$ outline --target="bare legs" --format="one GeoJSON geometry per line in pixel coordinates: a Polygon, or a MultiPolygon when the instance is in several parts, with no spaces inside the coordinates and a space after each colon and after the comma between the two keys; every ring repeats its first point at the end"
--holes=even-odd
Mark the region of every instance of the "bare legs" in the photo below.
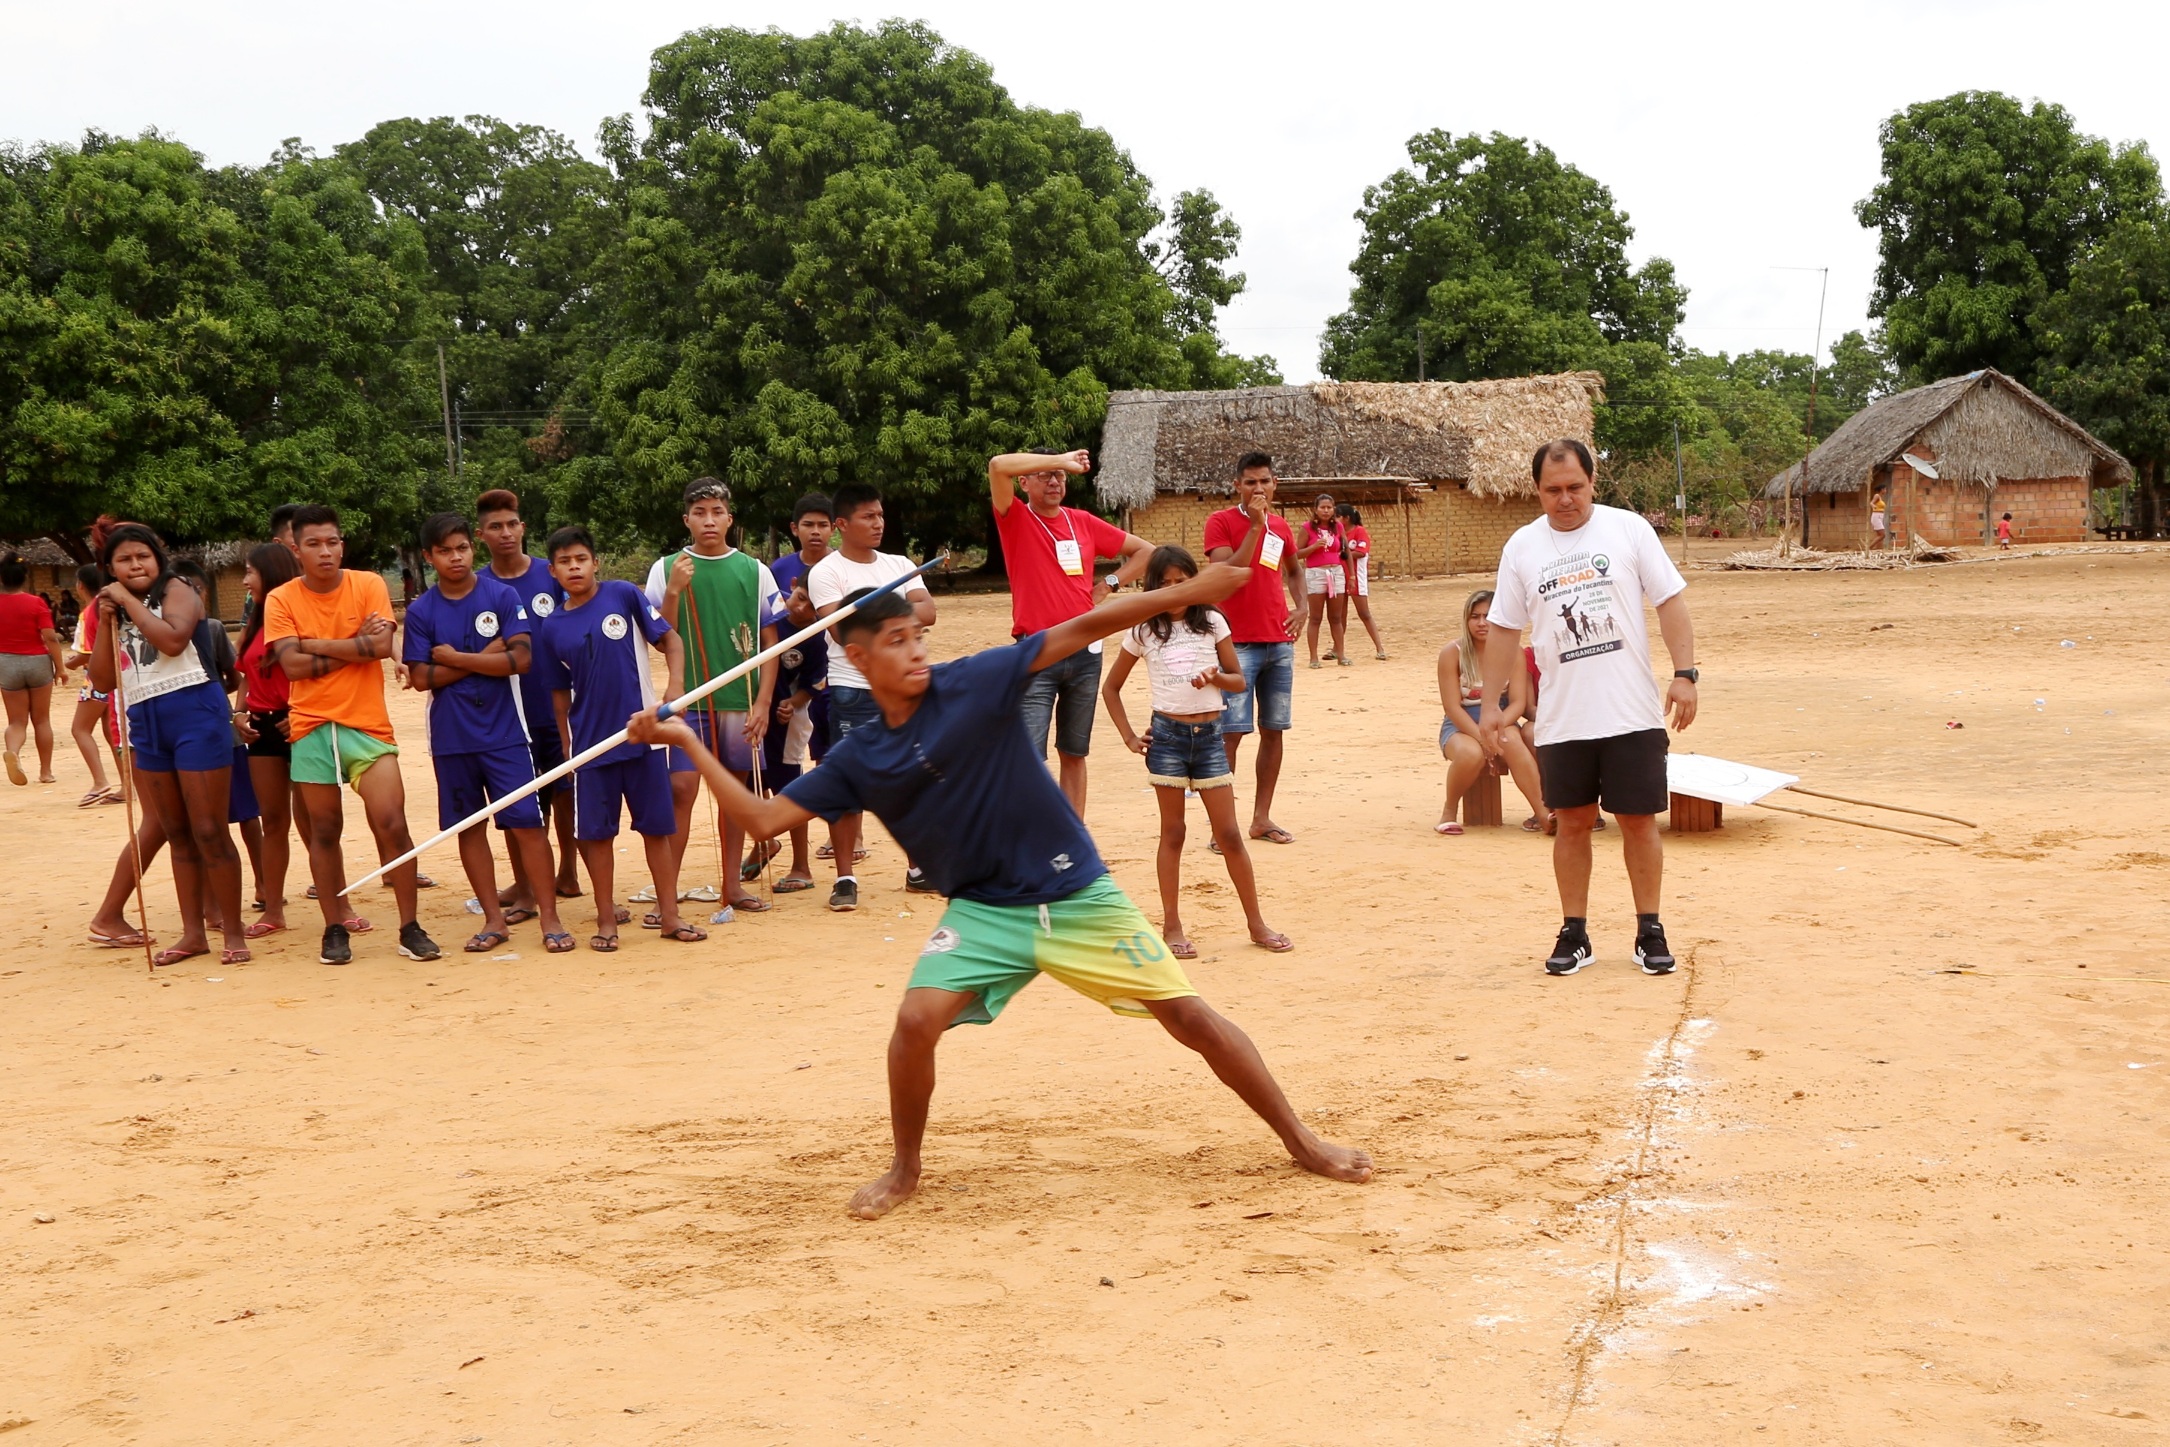
{"type": "Polygon", "coordinates": [[[1308,611],[1306,634],[1310,666],[1315,668],[1321,666],[1318,648],[1320,625],[1327,608],[1327,596],[1322,593],[1312,593],[1307,596],[1308,611]]]}
{"type": "Polygon", "coordinates": [[[1446,798],[1440,821],[1442,825],[1454,822],[1463,799],[1484,769],[1486,758],[1480,742],[1457,729],[1448,739],[1444,754],[1448,764],[1446,798]]]}
{"type": "Polygon", "coordinates": [[[242,962],[249,958],[241,913],[240,862],[226,818],[230,785],[229,769],[159,772],[138,769],[136,776],[151,810],[156,812],[170,849],[177,895],[182,904],[183,932],[173,949],[189,955],[207,950],[201,904],[207,897],[219,917],[229,962],[242,962]]]}
{"type": "Polygon", "coordinates": [[[1352,596],[1349,601],[1362,625],[1368,634],[1375,650],[1375,655],[1382,660],[1387,657],[1380,634],[1372,616],[1368,596],[1358,594],[1352,596]]]}
{"type": "MultiPolygon", "coordinates": [[[[1591,834],[1598,815],[1597,804],[1557,811],[1558,829],[1554,847],[1554,866],[1564,917],[1587,917],[1591,858],[1591,834]]],[[[1659,913],[1662,878],[1662,842],[1655,815],[1614,815],[1622,831],[1623,852],[1637,914],[1659,913]]]]}
{"type": "MultiPolygon", "coordinates": [[[[299,783],[296,790],[319,907],[327,925],[343,924],[346,918],[345,881],[340,839],[343,823],[343,803],[338,785],[299,783]]],[[[387,755],[367,767],[353,786],[363,805],[366,821],[377,844],[380,862],[391,859],[413,848],[406,822],[403,784],[395,755],[387,755]]],[[[417,865],[411,859],[385,876],[393,889],[402,927],[415,921],[417,912],[417,865]]]]}
{"type": "Polygon", "coordinates": [[[52,686],[47,684],[24,690],[10,690],[0,695],[5,707],[5,752],[10,756],[19,756],[27,733],[34,741],[40,765],[39,783],[56,782],[53,772],[53,738],[50,716],[52,686]]]}
{"type": "MultiPolygon", "coordinates": [[[[1354,1183],[1371,1179],[1372,1159],[1363,1151],[1324,1142],[1302,1124],[1246,1034],[1196,996],[1145,1003],[1172,1037],[1205,1058],[1212,1071],[1273,1129],[1299,1166],[1330,1178],[1354,1183]]],[[[848,1210],[860,1219],[877,1219],[914,1194],[922,1174],[921,1150],[935,1079],[934,1058],[942,1034],[976,998],[969,994],[922,987],[905,992],[888,1052],[894,1156],[889,1170],[854,1194],[848,1210]]]]}
{"type": "Polygon", "coordinates": [[[1347,663],[1346,637],[1348,602],[1346,595],[1328,597],[1327,614],[1334,655],[1343,664],[1347,663]]]}
{"type": "Polygon", "coordinates": [[[556,920],[554,901],[546,913],[542,899],[552,891],[548,885],[538,890],[535,880],[551,881],[555,868],[555,897],[574,898],[581,894],[578,877],[579,851],[573,836],[573,811],[570,779],[565,779],[553,790],[550,804],[545,808],[546,826],[554,825],[557,836],[557,849],[554,862],[548,828],[537,833],[542,848],[540,874],[533,871],[528,853],[516,844],[508,850],[513,878],[510,886],[499,895],[502,906],[532,910],[545,920],[556,920]]]}
{"type": "Polygon", "coordinates": [[[290,864],[291,792],[287,761],[279,758],[251,756],[248,760],[252,784],[258,798],[263,829],[258,896],[264,905],[260,922],[275,929],[286,927],[284,888],[290,864]]]}
{"type": "Polygon", "coordinates": [[[71,737],[82,755],[93,781],[93,792],[102,793],[110,792],[111,786],[104,768],[103,755],[98,737],[98,727],[108,706],[106,702],[87,698],[78,700],[71,725],[71,737]]]}
{"type": "MultiPolygon", "coordinates": [[[[617,948],[618,930],[613,858],[616,836],[602,840],[578,840],[579,855],[586,865],[597,911],[597,923],[591,946],[607,953],[617,948]]],[[[684,924],[678,908],[678,884],[675,836],[648,836],[642,838],[656,897],[656,911],[663,934],[675,933],[684,924]]]]}
{"type": "MultiPolygon", "coordinates": [[[[1256,789],[1248,834],[1251,839],[1265,838],[1274,833],[1286,834],[1271,819],[1271,808],[1283,759],[1285,730],[1260,730],[1256,769],[1256,789]]],[[[1223,745],[1232,772],[1236,767],[1244,734],[1223,733],[1223,745]]],[[[1286,838],[1275,842],[1289,842],[1286,838]]]]}
{"type": "MultiPolygon", "coordinates": [[[[1252,862],[1236,817],[1232,787],[1211,787],[1198,790],[1232,883],[1238,893],[1252,941],[1272,949],[1284,948],[1287,942],[1263,920],[1252,862]]],[[[1192,958],[1195,952],[1180,919],[1180,864],[1186,833],[1184,789],[1156,785],[1155,791],[1161,817],[1161,831],[1156,866],[1164,916],[1163,936],[1178,958],[1192,958]]]]}

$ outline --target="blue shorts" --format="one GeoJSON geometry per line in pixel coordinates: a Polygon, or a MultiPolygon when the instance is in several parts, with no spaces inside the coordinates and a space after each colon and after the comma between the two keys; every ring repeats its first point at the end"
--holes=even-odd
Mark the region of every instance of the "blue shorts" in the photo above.
{"type": "Polygon", "coordinates": [[[1051,725],[1059,754],[1085,758],[1089,751],[1103,661],[1101,653],[1083,649],[1034,674],[1024,689],[1020,710],[1027,736],[1036,750],[1044,759],[1051,725]]]}
{"type": "Polygon", "coordinates": [[[1233,645],[1246,686],[1244,692],[1228,694],[1220,727],[1223,734],[1244,735],[1258,730],[1278,732],[1291,728],[1295,649],[1292,641],[1256,643],[1237,643],[1233,645]]]}
{"type": "Polygon", "coordinates": [[[228,824],[237,824],[260,818],[262,813],[259,800],[255,791],[248,761],[248,747],[236,742],[231,754],[231,770],[229,792],[228,824]]]}
{"type": "Polygon", "coordinates": [[[881,721],[881,712],[869,690],[850,686],[832,685],[829,690],[828,722],[832,747],[855,728],[881,721]]]}
{"type": "Polygon", "coordinates": [[[1234,784],[1223,743],[1220,719],[1188,724],[1157,712],[1152,715],[1146,757],[1150,782],[1157,786],[1199,789],[1234,784]]]}
{"type": "MultiPolygon", "coordinates": [[[[529,749],[535,777],[539,777],[566,761],[555,720],[530,724],[531,732],[529,749]]],[[[569,787],[569,781],[562,779],[555,783],[546,785],[535,795],[541,809],[550,809],[559,789],[569,787]]]]}
{"type": "MultiPolygon", "coordinates": [[[[530,747],[513,743],[495,750],[432,755],[438,787],[439,829],[450,828],[491,801],[507,796],[536,779],[530,747]]],[[[499,812],[494,819],[500,829],[539,829],[543,825],[541,804],[532,793],[499,812]]]]}
{"type": "Polygon", "coordinates": [[[643,749],[638,757],[616,762],[595,762],[580,768],[573,777],[576,840],[601,841],[618,837],[622,802],[636,832],[649,837],[671,837],[676,828],[665,750],[643,749]]]}
{"type": "Polygon", "coordinates": [[[216,683],[207,681],[127,706],[129,741],[135,755],[134,768],[156,772],[205,772],[232,767],[234,742],[228,698],[216,683]]]}
{"type": "MultiPolygon", "coordinates": [[[[1444,717],[1439,736],[1439,746],[1443,753],[1447,749],[1449,742],[1458,731],[1457,727],[1451,717],[1444,717]]],[[[1483,704],[1479,703],[1467,703],[1464,708],[1474,722],[1481,724],[1483,704]]]]}
{"type": "MultiPolygon", "coordinates": [[[[710,711],[697,707],[683,715],[683,720],[710,751],[717,756],[727,770],[739,774],[749,774],[753,766],[751,748],[744,736],[746,713],[742,711],[710,711]]],[[[669,751],[669,771],[674,774],[698,772],[691,756],[683,751],[674,748],[669,751]]]]}

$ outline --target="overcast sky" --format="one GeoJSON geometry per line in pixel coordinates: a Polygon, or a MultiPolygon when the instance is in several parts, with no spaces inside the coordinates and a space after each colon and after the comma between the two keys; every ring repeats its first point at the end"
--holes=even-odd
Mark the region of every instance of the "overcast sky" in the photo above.
{"type": "Polygon", "coordinates": [[[807,32],[840,19],[918,18],[989,61],[1019,101],[1078,112],[1127,148],[1163,194],[1209,187],[1242,224],[1249,288],[1224,319],[1232,347],[1274,355],[1291,381],[1315,377],[1320,326],[1345,303],[1362,191],[1405,160],[1405,141],[1420,130],[1501,131],[1538,140],[1609,187],[1636,227],[1635,256],[1667,255],[1690,291],[1686,340],[1703,350],[1808,349],[1816,330],[1819,276],[1793,268],[1830,268],[1824,340],[1865,324],[1875,242],[1851,214],[1877,177],[1877,124],[1903,104],[1972,87],[2062,102],[2087,132],[2170,150],[2170,92],[2159,81],[2170,8],[2157,4],[1826,3],[1818,6],[1369,3],[1352,5],[986,4],[955,0],[857,10],[830,4],[531,0],[518,6],[381,0],[356,7],[203,0],[190,5],[0,0],[0,140],[73,140],[90,126],[128,135],[154,125],[220,162],[262,160],[287,136],[325,151],[387,117],[480,113],[553,127],[591,151],[603,116],[636,109],[650,50],[694,26],[737,25],[807,32]]]}

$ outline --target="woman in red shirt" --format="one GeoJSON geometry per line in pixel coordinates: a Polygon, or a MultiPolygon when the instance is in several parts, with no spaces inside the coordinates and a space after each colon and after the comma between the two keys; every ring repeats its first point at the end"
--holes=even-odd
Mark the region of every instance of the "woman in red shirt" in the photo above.
{"type": "Polygon", "coordinates": [[[240,639],[237,666],[242,682],[234,729],[246,746],[249,775],[261,812],[263,834],[260,872],[261,918],[247,927],[246,935],[253,939],[286,929],[284,887],[289,866],[292,792],[289,773],[291,747],[288,736],[289,679],[270,651],[263,629],[264,603],[272,590],[299,575],[295,555],[281,543],[267,543],[254,548],[246,557],[245,584],[252,603],[240,639]]]}
{"type": "Polygon", "coordinates": [[[1310,668],[1322,667],[1318,649],[1321,618],[1329,620],[1331,636],[1331,657],[1347,667],[1345,643],[1346,612],[1345,577],[1341,559],[1345,540],[1332,497],[1322,493],[1315,499],[1313,512],[1305,521],[1301,534],[1308,607],[1307,637],[1310,668]]]}
{"type": "Polygon", "coordinates": [[[1340,503],[1335,510],[1342,523],[1345,540],[1344,563],[1347,605],[1352,607],[1373,643],[1377,660],[1385,661],[1388,657],[1371,612],[1368,599],[1368,563],[1371,541],[1358,509],[1351,503],[1340,503]]]}
{"type": "Polygon", "coordinates": [[[57,782],[52,770],[53,743],[50,718],[51,688],[63,672],[61,645],[50,608],[42,597],[27,591],[28,569],[20,554],[11,550],[0,557],[0,695],[6,709],[4,768],[10,782],[20,787],[30,782],[19,757],[26,734],[33,736],[40,763],[40,784],[57,782]]]}

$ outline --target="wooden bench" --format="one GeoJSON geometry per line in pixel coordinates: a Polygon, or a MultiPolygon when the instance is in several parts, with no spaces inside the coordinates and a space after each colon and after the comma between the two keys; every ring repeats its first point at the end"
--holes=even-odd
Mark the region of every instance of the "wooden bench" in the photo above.
{"type": "Polygon", "coordinates": [[[2095,530],[2107,540],[2116,541],[2135,541],[2144,540],[2144,529],[2137,525],[2121,524],[2098,526],[2095,530]]]}
{"type": "Polygon", "coordinates": [[[1722,828],[1722,815],[1723,805],[1717,802],[1678,793],[1671,793],[1669,801],[1671,827],[1674,832],[1709,832],[1722,828]]]}
{"type": "Polygon", "coordinates": [[[1503,820],[1500,776],[1486,769],[1481,772],[1464,797],[1461,808],[1461,822],[1466,826],[1500,826],[1503,820]]]}

